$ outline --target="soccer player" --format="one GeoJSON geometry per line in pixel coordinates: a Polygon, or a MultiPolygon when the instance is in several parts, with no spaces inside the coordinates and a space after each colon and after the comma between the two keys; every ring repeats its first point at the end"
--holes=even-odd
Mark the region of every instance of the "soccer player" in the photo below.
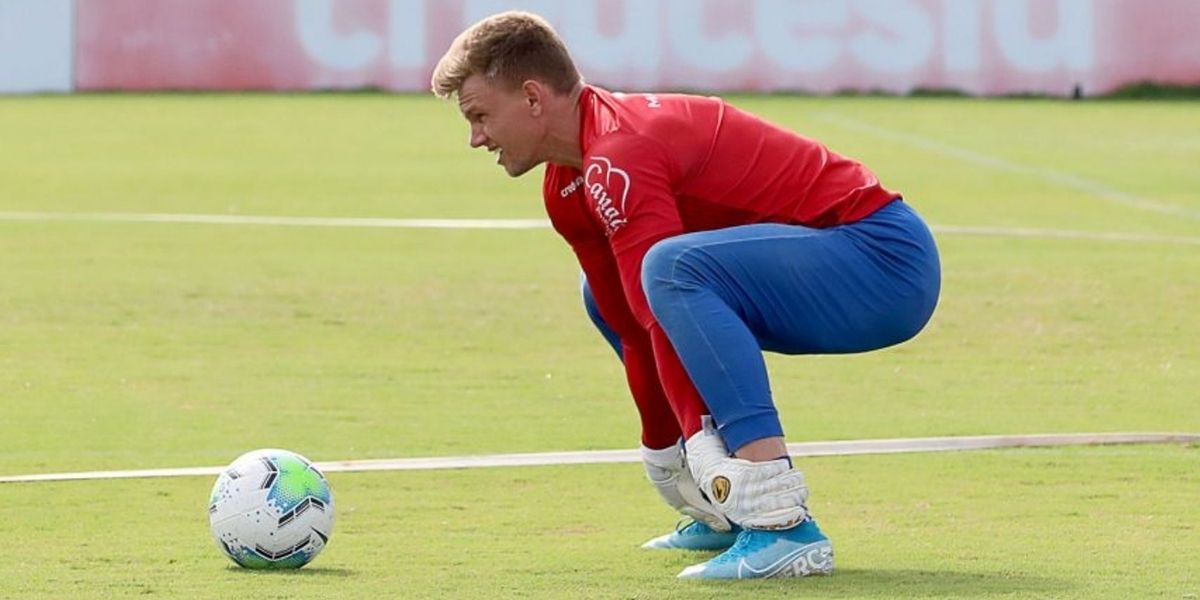
{"type": "Polygon", "coordinates": [[[507,12],[481,20],[458,36],[435,67],[432,90],[443,99],[454,96],[470,127],[470,147],[485,147],[510,176],[517,177],[545,162],[543,201],[554,228],[569,244],[583,269],[583,297],[589,314],[623,361],[628,384],[640,414],[645,471],[665,501],[694,522],[646,543],[645,547],[725,550],[713,559],[684,569],[680,578],[728,579],[829,574],[833,568],[833,548],[808,511],[806,480],[790,460],[768,382],[762,350],[791,354],[851,353],[883,348],[909,339],[922,329],[934,310],[940,289],[939,255],[927,226],[898,193],[886,189],[866,167],[809,139],[737,109],[718,98],[671,94],[621,94],[585,84],[561,39],[544,19],[526,12],[507,12]]]}

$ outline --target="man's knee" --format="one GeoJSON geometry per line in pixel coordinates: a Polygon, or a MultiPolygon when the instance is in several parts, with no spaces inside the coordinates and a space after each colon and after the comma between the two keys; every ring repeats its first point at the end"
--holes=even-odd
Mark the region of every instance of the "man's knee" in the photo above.
{"type": "Polygon", "coordinates": [[[677,237],[662,240],[653,245],[644,256],[641,272],[642,287],[652,310],[657,314],[670,292],[685,284],[690,270],[685,263],[691,245],[677,237]]]}
{"type": "Polygon", "coordinates": [[[607,326],[600,313],[593,294],[585,275],[581,274],[580,279],[581,294],[586,313],[592,322],[599,328],[603,329],[607,326]]]}
{"type": "Polygon", "coordinates": [[[580,281],[582,298],[586,312],[590,320],[599,331],[606,341],[613,349],[619,358],[623,360],[623,347],[619,336],[604,319],[599,309],[594,296],[585,275],[581,274],[580,281]]]}

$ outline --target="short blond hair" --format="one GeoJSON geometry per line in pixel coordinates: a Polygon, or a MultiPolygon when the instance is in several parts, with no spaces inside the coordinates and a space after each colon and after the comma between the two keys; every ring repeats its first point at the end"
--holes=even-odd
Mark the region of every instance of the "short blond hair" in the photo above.
{"type": "Polygon", "coordinates": [[[464,81],[472,75],[479,74],[513,89],[529,79],[538,79],[559,93],[568,94],[580,83],[581,77],[563,41],[548,22],[540,16],[528,12],[510,11],[488,17],[472,25],[457,37],[435,67],[431,82],[432,92],[439,97],[447,98],[459,91],[464,81]]]}

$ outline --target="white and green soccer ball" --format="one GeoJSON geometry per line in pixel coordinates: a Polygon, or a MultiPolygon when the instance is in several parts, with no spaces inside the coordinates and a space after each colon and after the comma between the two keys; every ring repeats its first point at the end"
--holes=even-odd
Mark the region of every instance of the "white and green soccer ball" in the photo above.
{"type": "Polygon", "coordinates": [[[280,569],[299,568],[313,560],[328,543],[334,523],[334,506],[331,488],[322,473],[305,458],[288,450],[262,449],[243,454],[220,474],[212,490],[209,505],[210,526],[219,548],[238,565],[252,569],[280,569]]]}

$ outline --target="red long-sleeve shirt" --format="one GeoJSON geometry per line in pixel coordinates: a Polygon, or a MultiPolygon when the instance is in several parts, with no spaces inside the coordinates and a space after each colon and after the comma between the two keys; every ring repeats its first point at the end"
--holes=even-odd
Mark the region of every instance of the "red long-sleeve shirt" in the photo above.
{"type": "Polygon", "coordinates": [[[548,164],[543,183],[544,206],[554,227],[572,247],[589,282],[601,315],[622,340],[628,383],[642,418],[644,444],[658,449],[699,430],[699,415],[708,412],[648,306],[641,284],[641,260],[654,242],[683,233],[757,223],[800,224],[818,228],[858,221],[899,196],[881,186],[876,177],[860,163],[833,153],[820,143],[764,121],[716,98],[671,94],[619,94],[588,85],[580,97],[582,169],[548,164]]]}

